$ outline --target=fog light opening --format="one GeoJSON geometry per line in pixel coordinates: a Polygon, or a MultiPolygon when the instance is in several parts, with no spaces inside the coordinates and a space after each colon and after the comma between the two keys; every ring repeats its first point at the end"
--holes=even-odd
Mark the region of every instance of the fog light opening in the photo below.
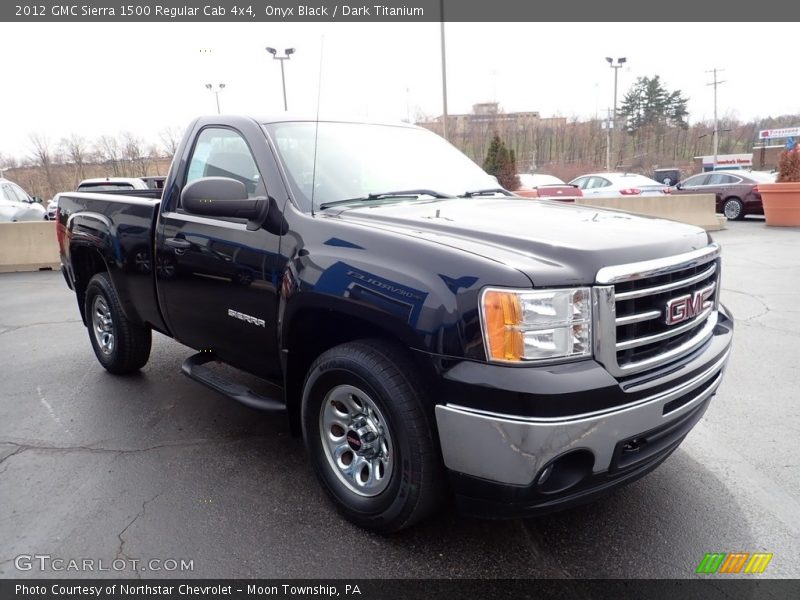
{"type": "Polygon", "coordinates": [[[568,452],[554,459],[542,468],[535,480],[539,491],[546,494],[562,492],[578,484],[591,475],[594,464],[594,456],[592,452],[586,449],[581,449],[568,452]]]}

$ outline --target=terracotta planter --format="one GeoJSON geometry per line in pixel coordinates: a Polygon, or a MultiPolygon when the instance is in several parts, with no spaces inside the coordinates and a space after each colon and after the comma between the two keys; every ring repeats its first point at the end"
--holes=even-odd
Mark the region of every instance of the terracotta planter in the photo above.
{"type": "Polygon", "coordinates": [[[800,227],[800,182],[791,182],[789,183],[758,183],[758,190],[761,195],[767,225],[774,226],[793,226],[800,227]]]}

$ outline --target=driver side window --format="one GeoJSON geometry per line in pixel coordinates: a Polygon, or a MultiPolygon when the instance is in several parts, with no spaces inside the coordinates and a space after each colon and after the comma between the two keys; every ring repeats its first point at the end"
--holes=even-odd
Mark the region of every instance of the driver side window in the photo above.
{"type": "Polygon", "coordinates": [[[241,135],[231,129],[210,127],[205,129],[198,135],[187,170],[186,183],[205,177],[226,177],[240,181],[245,185],[249,198],[260,196],[266,196],[266,190],[254,158],[247,144],[241,135]]]}

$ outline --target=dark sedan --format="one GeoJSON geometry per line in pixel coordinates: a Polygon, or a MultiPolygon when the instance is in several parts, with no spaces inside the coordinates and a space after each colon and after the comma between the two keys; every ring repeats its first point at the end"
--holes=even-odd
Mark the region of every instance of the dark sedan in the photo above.
{"type": "Polygon", "coordinates": [[[672,194],[712,193],[716,195],[716,212],[721,213],[730,220],[739,220],[750,214],[763,215],[762,199],[758,189],[758,183],[771,183],[775,181],[775,174],[755,171],[715,171],[694,175],[677,184],[673,190],[672,194]]]}

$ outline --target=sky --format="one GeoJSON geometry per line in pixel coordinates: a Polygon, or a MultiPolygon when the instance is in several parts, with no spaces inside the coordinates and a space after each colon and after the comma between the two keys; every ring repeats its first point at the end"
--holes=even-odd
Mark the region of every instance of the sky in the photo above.
{"type": "MultiPolygon", "coordinates": [[[[194,116],[216,113],[215,95],[204,87],[208,83],[226,85],[219,96],[222,112],[265,115],[283,112],[280,66],[265,50],[266,46],[297,49],[285,66],[289,111],[314,116],[319,98],[320,117],[345,116],[394,121],[442,114],[441,41],[439,23],[378,23],[0,23],[0,154],[19,157],[31,155],[30,134],[41,134],[54,143],[73,133],[89,139],[129,131],[156,144],[164,127],[182,129],[194,116]]],[[[592,118],[613,104],[613,74],[604,57],[626,57],[628,62],[619,72],[619,100],[637,77],[659,75],[670,90],[679,89],[689,98],[690,122],[712,118],[713,102],[710,68],[721,68],[718,113],[745,119],[800,113],[800,89],[794,76],[788,76],[775,44],[796,37],[796,23],[759,24],[769,32],[770,47],[760,46],[751,23],[446,23],[445,28],[449,114],[469,112],[475,102],[498,101],[504,111],[539,111],[541,115],[592,118]]]]}

